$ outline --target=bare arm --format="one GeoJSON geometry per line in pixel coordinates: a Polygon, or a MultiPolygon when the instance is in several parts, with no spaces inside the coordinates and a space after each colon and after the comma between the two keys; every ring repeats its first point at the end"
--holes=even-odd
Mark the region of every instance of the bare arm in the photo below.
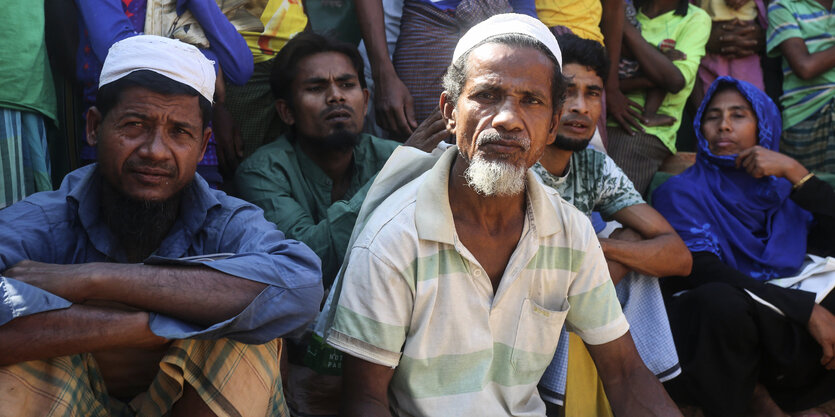
{"type": "Polygon", "coordinates": [[[62,297],[74,303],[83,303],[89,300],[116,302],[146,311],[159,313],[205,326],[224,321],[240,313],[267,285],[237,277],[203,267],[168,267],[137,264],[93,263],[70,265],[58,265],[24,261],[3,272],[5,276],[17,279],[62,297]]]}
{"type": "Polygon", "coordinates": [[[604,385],[605,391],[615,415],[632,416],[681,416],[680,411],[669,397],[659,381],[646,367],[640,358],[630,334],[628,332],[616,340],[600,345],[586,345],[591,356],[594,361],[604,385]]]}
{"type": "Polygon", "coordinates": [[[606,259],[618,262],[633,270],[645,274],[658,277],[671,276],[685,276],[689,274],[692,267],[692,256],[684,243],[669,223],[654,209],[647,204],[637,204],[620,210],[613,215],[614,219],[641,235],[643,239],[637,242],[613,239],[599,239],[606,259]]]}
{"type": "Polygon", "coordinates": [[[685,78],[679,69],[664,54],[644,40],[639,31],[634,27],[630,25],[624,25],[623,35],[625,41],[640,63],[641,69],[646,76],[656,85],[671,93],[676,93],[685,87],[685,78]]]}
{"type": "Polygon", "coordinates": [[[658,87],[653,81],[646,77],[640,76],[636,77],[620,80],[620,88],[622,92],[629,92],[639,90],[643,91],[649,89],[658,87]]]}
{"type": "Polygon", "coordinates": [[[610,64],[609,71],[605,84],[607,112],[625,131],[632,133],[636,131],[643,131],[640,121],[640,113],[644,110],[641,106],[625,97],[618,77],[618,64],[620,60],[623,37],[623,30],[625,18],[625,7],[623,1],[613,0],[602,0],[601,30],[603,34],[610,64]]]}
{"type": "Polygon", "coordinates": [[[408,137],[417,126],[414,115],[413,100],[408,90],[397,75],[388,53],[382,4],[381,0],[356,0],[357,16],[361,32],[368,54],[373,79],[375,83],[375,92],[374,96],[377,121],[381,127],[394,133],[399,137],[404,139],[408,137]]]}
{"type": "Polygon", "coordinates": [[[0,327],[0,366],[32,360],[44,359],[72,354],[118,348],[150,348],[164,344],[168,341],[152,333],[148,325],[148,313],[141,311],[129,311],[100,307],[93,307],[82,305],[74,305],[69,308],[40,313],[14,319],[0,327]]]}
{"type": "Polygon", "coordinates": [[[810,54],[804,41],[800,38],[789,38],[782,42],[779,46],[781,52],[788,62],[793,72],[801,79],[806,80],[813,78],[835,67],[835,47],[831,47],[827,49],[814,53],[810,54]]]}
{"type": "Polygon", "coordinates": [[[355,416],[359,417],[390,416],[388,400],[388,387],[394,372],[394,368],[376,364],[345,354],[343,360],[343,383],[340,410],[340,416],[346,417],[355,416]]]}

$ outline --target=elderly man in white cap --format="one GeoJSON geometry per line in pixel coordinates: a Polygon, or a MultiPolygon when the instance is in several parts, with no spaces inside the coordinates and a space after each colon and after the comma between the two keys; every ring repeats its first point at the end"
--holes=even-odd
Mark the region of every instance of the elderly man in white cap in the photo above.
{"type": "Polygon", "coordinates": [[[528,171],[555,137],[559,125],[561,101],[566,84],[560,69],[561,54],[555,38],[541,22],[523,15],[497,15],[472,28],[459,42],[444,81],[440,104],[449,132],[455,135],[457,145],[446,150],[429,171],[397,190],[376,208],[353,241],[338,297],[334,297],[335,316],[326,341],[343,352],[343,414],[352,416],[411,415],[448,416],[537,416],[546,414],[536,386],[554,354],[563,322],[583,338],[597,364],[616,415],[679,415],[678,410],[638,356],[615,293],[600,246],[586,217],[559,197],[557,193],[540,185],[528,171]]]}
{"type": "Polygon", "coordinates": [[[211,63],[195,48],[175,40],[152,36],[135,36],[113,45],[104,64],[97,101],[86,117],[88,139],[99,148],[100,162],[69,173],[58,191],[36,194],[0,212],[0,414],[19,416],[163,416],[273,416],[286,414],[277,362],[278,338],[304,327],[315,315],[322,296],[319,260],[307,246],[284,238],[256,207],[213,190],[194,172],[210,133],[208,125],[215,76],[211,63]]]}

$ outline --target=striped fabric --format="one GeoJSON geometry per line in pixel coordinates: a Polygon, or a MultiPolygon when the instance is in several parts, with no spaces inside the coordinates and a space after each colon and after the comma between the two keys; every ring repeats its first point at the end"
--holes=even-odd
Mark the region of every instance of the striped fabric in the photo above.
{"type": "MultiPolygon", "coordinates": [[[[835,13],[826,9],[814,0],[776,0],[769,5],[768,10],[767,52],[769,56],[781,56],[779,45],[789,38],[802,38],[810,54],[831,48],[835,42],[835,38],[831,29],[835,24],[835,13]]],[[[811,116],[828,103],[835,94],[835,69],[829,69],[818,76],[808,80],[802,80],[793,72],[784,57],[782,61],[783,73],[783,96],[779,97],[783,108],[783,129],[786,130],[811,116]]]]}
{"type": "Polygon", "coordinates": [[[835,103],[831,97],[829,102],[806,119],[784,130],[781,137],[780,152],[791,156],[811,171],[822,172],[835,172],[835,103]]]}
{"type": "Polygon", "coordinates": [[[668,147],[653,135],[640,132],[631,135],[618,126],[607,126],[607,132],[609,140],[607,150],[609,155],[623,171],[632,182],[636,189],[646,201],[648,189],[653,177],[665,159],[672,154],[668,147]]]}
{"type": "Polygon", "coordinates": [[[440,95],[443,90],[442,77],[451,62],[454,49],[460,36],[459,27],[452,11],[443,11],[432,5],[416,0],[405,0],[403,8],[400,32],[393,57],[393,62],[398,76],[408,89],[413,98],[416,120],[420,122],[426,119],[434,108],[438,106],[440,95]]]}
{"type": "Polygon", "coordinates": [[[470,27],[494,14],[512,11],[507,1],[499,0],[465,0],[460,2],[455,10],[443,10],[424,1],[416,0],[405,0],[403,8],[400,30],[393,58],[393,62],[398,76],[408,89],[413,98],[416,120],[420,122],[426,119],[434,108],[438,106],[440,95],[443,90],[442,78],[452,59],[453,52],[459,38],[470,27]]]}
{"type": "Polygon", "coordinates": [[[275,98],[271,91],[269,81],[271,71],[274,63],[272,59],[254,64],[254,71],[248,82],[243,87],[228,83],[226,87],[226,99],[224,104],[240,128],[241,139],[243,143],[244,158],[248,157],[261,146],[274,140],[281,134],[281,123],[275,108],[275,98]]]}
{"type": "Polygon", "coordinates": [[[52,190],[49,155],[44,120],[40,114],[32,112],[15,110],[6,108],[0,108],[0,209],[10,205],[33,193],[41,191],[52,190]]]}
{"type": "Polygon", "coordinates": [[[217,416],[289,417],[284,400],[278,363],[278,351],[281,341],[275,340],[263,345],[247,345],[224,339],[213,341],[191,339],[174,341],[160,363],[160,371],[147,392],[139,394],[128,405],[108,396],[103,378],[92,354],[70,355],[43,361],[31,361],[0,368],[0,392],[16,394],[0,396],[0,408],[4,415],[54,417],[165,416],[181,395],[184,382],[192,386],[217,416]]]}
{"type": "Polygon", "coordinates": [[[448,197],[449,168],[457,155],[457,148],[451,147],[428,173],[400,189],[377,209],[356,240],[347,263],[335,319],[327,340],[332,346],[360,359],[396,368],[389,391],[397,415],[503,415],[526,416],[543,415],[546,409],[535,387],[554,354],[563,322],[590,344],[603,344],[623,335],[628,328],[610,280],[603,255],[593,231],[585,216],[558,197],[555,191],[543,188],[530,174],[527,183],[528,207],[524,229],[495,294],[488,275],[456,235],[448,197]]]}

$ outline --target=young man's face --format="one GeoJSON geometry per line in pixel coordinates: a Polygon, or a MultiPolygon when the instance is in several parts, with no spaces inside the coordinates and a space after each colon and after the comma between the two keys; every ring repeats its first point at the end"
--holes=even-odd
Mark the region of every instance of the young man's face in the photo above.
{"type": "Polygon", "coordinates": [[[280,116],[288,125],[293,125],[298,135],[306,139],[326,141],[329,137],[348,135],[356,135],[361,132],[368,101],[368,92],[360,86],[359,79],[350,59],[343,54],[335,52],[324,52],[305,57],[297,65],[297,74],[291,88],[292,103],[288,103],[283,100],[278,100],[276,106],[280,116]]]}
{"type": "Polygon", "coordinates": [[[595,128],[602,111],[603,80],[591,68],[575,63],[564,64],[563,73],[568,81],[557,137],[554,146],[563,149],[575,151],[584,149],[588,144],[594,134],[595,128]]]}
{"type": "Polygon", "coordinates": [[[461,155],[469,162],[478,157],[525,169],[533,165],[541,156],[546,145],[552,141],[559,121],[559,114],[552,99],[551,85],[554,63],[541,52],[532,48],[518,48],[496,43],[487,43],[472,50],[468,56],[466,81],[455,106],[448,102],[444,104],[443,112],[449,127],[454,132],[461,155]]]}
{"type": "Polygon", "coordinates": [[[169,199],[192,181],[198,162],[202,159],[211,131],[202,127],[202,116],[197,96],[160,94],[141,87],[130,87],[121,93],[118,103],[103,118],[94,106],[88,113],[87,128],[88,142],[97,146],[99,170],[106,181],[123,194],[133,200],[159,202],[169,199]]]}

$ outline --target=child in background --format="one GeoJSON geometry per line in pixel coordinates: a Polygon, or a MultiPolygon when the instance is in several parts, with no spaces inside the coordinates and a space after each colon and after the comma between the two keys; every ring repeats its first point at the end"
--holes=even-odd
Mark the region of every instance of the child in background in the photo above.
{"type": "MultiPolygon", "coordinates": [[[[698,74],[702,84],[702,92],[706,92],[715,79],[720,76],[728,76],[751,83],[762,91],[765,90],[759,54],[755,53],[747,56],[739,56],[732,54],[725,54],[707,53],[702,59],[698,74]]],[[[719,25],[733,26],[758,25],[758,5],[756,0],[699,0],[698,4],[711,17],[714,26],[719,25]]]]}
{"type": "MultiPolygon", "coordinates": [[[[642,121],[645,126],[671,126],[676,122],[676,118],[671,116],[657,113],[666,95],[665,91],[659,88],[651,88],[646,93],[646,97],[642,117],[642,121]]],[[[640,76],[640,66],[637,60],[633,59],[633,56],[627,44],[624,42],[621,53],[621,59],[618,65],[618,73],[619,79],[625,79],[634,78],[640,76]]],[[[672,61],[686,59],[686,55],[675,49],[676,42],[671,39],[665,39],[656,47],[672,61]]],[[[637,12],[631,0],[625,0],[625,23],[630,24],[640,31],[640,24],[636,19],[637,12]]]]}
{"type": "Polygon", "coordinates": [[[779,150],[795,159],[811,171],[835,172],[835,104],[832,99],[835,95],[835,39],[830,28],[835,26],[835,15],[832,11],[832,0],[776,0],[768,6],[767,53],[771,56],[783,56],[783,95],[779,98],[782,106],[783,132],[779,150]]]}

